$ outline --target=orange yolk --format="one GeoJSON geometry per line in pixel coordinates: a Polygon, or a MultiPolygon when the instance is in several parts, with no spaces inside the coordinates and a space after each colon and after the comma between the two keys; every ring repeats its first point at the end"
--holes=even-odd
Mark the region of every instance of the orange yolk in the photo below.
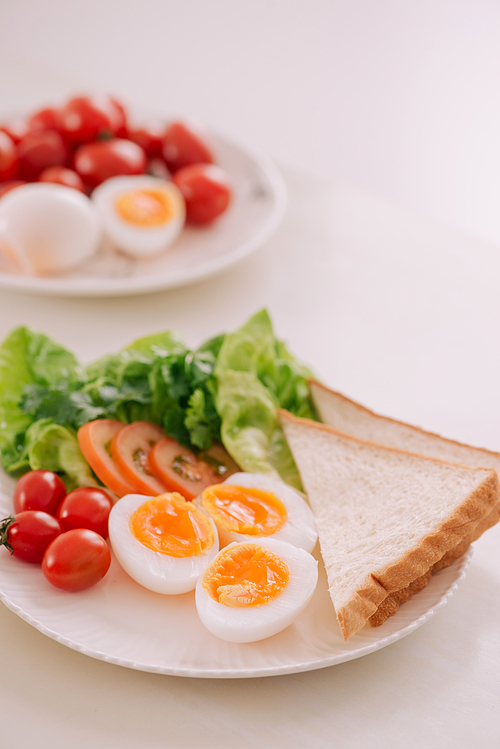
{"type": "Polygon", "coordinates": [[[274,599],[283,592],[289,581],[289,569],[283,560],[275,554],[255,544],[244,544],[225,548],[203,574],[202,583],[205,590],[212,598],[222,604],[235,608],[261,605],[274,599]]]}
{"type": "Polygon", "coordinates": [[[138,189],[123,194],[117,198],[115,206],[120,217],[129,223],[139,227],[152,227],[164,225],[174,216],[174,210],[171,201],[167,194],[159,190],[149,189],[138,189]]]}
{"type": "Polygon", "coordinates": [[[273,493],[257,489],[225,484],[217,484],[209,487],[202,493],[201,504],[213,519],[217,526],[227,531],[233,531],[241,534],[267,536],[273,534],[281,528],[286,520],[286,510],[284,505],[273,493]]]}
{"type": "Polygon", "coordinates": [[[130,529],[134,537],[147,548],[174,557],[186,557],[204,554],[214,545],[214,532],[209,520],[201,511],[190,502],[186,501],[181,495],[174,493],[161,495],[148,500],[133,513],[129,522],[130,529]]]}

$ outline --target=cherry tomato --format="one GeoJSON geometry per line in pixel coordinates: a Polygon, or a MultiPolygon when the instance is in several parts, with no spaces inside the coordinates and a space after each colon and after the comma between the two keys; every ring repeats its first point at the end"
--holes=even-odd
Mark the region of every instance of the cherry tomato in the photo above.
{"type": "Polygon", "coordinates": [[[104,538],[108,538],[108,519],[113,503],[109,495],[105,490],[95,487],[80,487],[70,492],[60,504],[57,514],[58,519],[66,530],[84,528],[95,531],[104,538]]]}
{"type": "Polygon", "coordinates": [[[11,180],[11,181],[0,183],[0,197],[8,192],[13,189],[22,185],[27,184],[25,180],[11,180]]]}
{"type": "Polygon", "coordinates": [[[119,129],[122,122],[122,118],[116,105],[109,96],[96,96],[90,97],[81,96],[70,99],[57,113],[57,125],[65,140],[69,143],[74,145],[92,141],[101,134],[114,135],[119,129]]]}
{"type": "Polygon", "coordinates": [[[7,518],[0,522],[0,543],[10,550],[13,556],[31,563],[41,563],[46,549],[53,540],[63,532],[63,527],[57,519],[45,512],[33,510],[27,510],[19,513],[14,517],[7,518]]]}
{"type": "Polygon", "coordinates": [[[122,473],[136,488],[136,490],[147,495],[156,496],[166,492],[166,488],[152,473],[148,461],[149,452],[155,443],[162,439],[165,435],[162,429],[156,425],[145,421],[138,421],[124,427],[116,434],[111,443],[111,455],[122,473]]]}
{"type": "Polygon", "coordinates": [[[57,474],[47,470],[40,469],[28,472],[19,479],[14,490],[13,501],[13,505],[15,513],[27,510],[39,510],[55,516],[58,508],[60,504],[66,495],[66,488],[64,482],[57,474]]]}
{"type": "Polygon", "coordinates": [[[0,182],[3,182],[12,180],[17,176],[18,158],[16,146],[11,137],[5,132],[0,130],[0,182]]]}
{"type": "Polygon", "coordinates": [[[121,175],[136,175],[145,173],[147,163],[146,154],[140,146],[129,140],[115,138],[110,140],[86,144],[79,147],[75,153],[74,160],[74,168],[85,182],[92,188],[111,177],[121,175]]]}
{"type": "Polygon", "coordinates": [[[128,132],[127,113],[124,105],[120,101],[113,97],[110,97],[110,101],[113,106],[115,110],[115,118],[116,118],[114,134],[120,138],[128,138],[128,132]]]}
{"type": "Polygon", "coordinates": [[[76,171],[62,166],[54,166],[46,169],[39,175],[38,180],[40,182],[53,183],[59,184],[76,189],[84,193],[86,192],[84,183],[76,171]]]}
{"type": "Polygon", "coordinates": [[[186,499],[191,500],[198,496],[205,488],[213,484],[218,483],[239,470],[238,466],[221,445],[214,445],[206,452],[197,455],[187,448],[183,447],[174,439],[166,436],[154,445],[149,455],[149,464],[154,473],[170,491],[176,491],[183,495],[186,499]]]}
{"type": "Polygon", "coordinates": [[[94,472],[103,483],[119,497],[132,493],[136,493],[136,486],[128,481],[122,473],[111,456],[110,449],[111,442],[116,433],[125,426],[123,422],[106,419],[101,419],[84,424],[78,431],[77,437],[81,451],[94,472]]]}
{"type": "Polygon", "coordinates": [[[0,124],[0,130],[6,133],[14,142],[17,145],[24,136],[28,133],[29,129],[27,123],[22,119],[18,118],[5,123],[0,124]]]}
{"type": "Polygon", "coordinates": [[[204,141],[204,136],[196,127],[180,122],[174,122],[169,125],[165,132],[163,143],[163,155],[170,171],[174,172],[183,167],[197,163],[213,163],[214,159],[210,149],[204,141]]]}
{"type": "Polygon", "coordinates": [[[142,147],[149,158],[161,158],[163,155],[163,141],[166,129],[165,123],[160,120],[150,120],[140,127],[129,129],[128,138],[142,147]]]}
{"type": "Polygon", "coordinates": [[[19,173],[21,178],[31,181],[36,180],[40,173],[45,169],[52,166],[61,166],[66,163],[69,153],[67,148],[60,134],[51,130],[29,132],[22,139],[18,145],[19,167],[19,173]]]}
{"type": "Polygon", "coordinates": [[[42,565],[42,571],[46,579],[54,586],[67,591],[78,591],[91,587],[100,581],[108,571],[111,561],[110,549],[102,536],[89,529],[74,529],[62,533],[53,540],[47,548],[43,556],[42,565]]]}
{"type": "Polygon", "coordinates": [[[58,113],[56,109],[49,107],[37,111],[28,118],[27,125],[29,131],[54,130],[58,130],[58,113]]]}
{"type": "Polygon", "coordinates": [[[209,164],[198,164],[185,167],[174,174],[171,181],[179,188],[186,202],[186,220],[194,224],[203,225],[211,223],[227,209],[231,199],[231,190],[230,183],[227,173],[220,167],[209,164]]]}

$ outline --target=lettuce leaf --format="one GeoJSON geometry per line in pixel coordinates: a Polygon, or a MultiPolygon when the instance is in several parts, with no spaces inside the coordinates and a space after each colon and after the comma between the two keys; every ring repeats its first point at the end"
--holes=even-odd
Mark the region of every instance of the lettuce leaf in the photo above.
{"type": "Polygon", "coordinates": [[[277,419],[276,408],[282,407],[301,417],[317,419],[309,394],[307,379],[311,374],[310,370],[295,360],[288,351],[284,343],[275,338],[267,310],[261,310],[238,330],[226,336],[219,352],[215,369],[215,405],[221,420],[221,433],[223,444],[243,470],[278,476],[295,487],[301,488],[300,477],[277,419]]]}
{"type": "Polygon", "coordinates": [[[24,388],[31,386],[49,388],[58,383],[65,383],[65,387],[75,387],[84,376],[83,371],[73,354],[43,334],[25,327],[20,327],[13,330],[0,346],[0,453],[3,465],[8,470],[19,463],[20,456],[23,452],[26,430],[37,418],[25,412],[21,407],[24,388]]]}
{"type": "Polygon", "coordinates": [[[75,432],[48,419],[40,419],[29,426],[26,432],[23,450],[17,462],[10,467],[11,472],[17,473],[32,469],[33,470],[42,469],[56,472],[61,475],[69,492],[77,486],[88,485],[97,485],[92,472],[81,452],[75,432]]]}

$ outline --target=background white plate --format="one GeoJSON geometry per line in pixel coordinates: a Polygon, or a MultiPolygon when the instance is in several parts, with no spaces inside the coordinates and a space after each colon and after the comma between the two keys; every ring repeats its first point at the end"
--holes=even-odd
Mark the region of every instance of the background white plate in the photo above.
{"type": "Polygon", "coordinates": [[[229,173],[233,186],[233,199],[229,209],[212,226],[205,228],[186,227],[177,241],[164,253],[150,260],[134,260],[114,251],[104,249],[83,266],[69,273],[55,277],[30,277],[0,271],[0,287],[14,288],[33,293],[66,296],[107,296],[128,295],[178,287],[213,276],[241,260],[262,245],[279,224],[286,206],[286,187],[280,172],[268,158],[249,149],[235,144],[211,132],[210,139],[216,162],[229,173]]]}
{"type": "MultiPolygon", "coordinates": [[[[379,628],[365,627],[344,644],[327,589],[326,576],[321,561],[318,586],[309,606],[290,628],[261,642],[245,644],[228,643],[213,636],[201,624],[195,609],[194,592],[178,596],[163,596],[144,589],[125,574],[114,558],[107,576],[96,587],[77,593],[68,593],[52,587],[44,578],[39,566],[25,563],[13,557],[4,549],[0,549],[0,599],[13,611],[44,634],[69,647],[95,658],[138,670],[190,677],[221,678],[237,678],[276,675],[317,669],[361,657],[401,639],[428,621],[447,601],[464,577],[472,553],[472,549],[449,567],[435,574],[428,586],[405,603],[396,614],[379,628]]],[[[11,513],[11,481],[2,475],[3,492],[0,496],[0,509],[3,518],[11,513]]]]}

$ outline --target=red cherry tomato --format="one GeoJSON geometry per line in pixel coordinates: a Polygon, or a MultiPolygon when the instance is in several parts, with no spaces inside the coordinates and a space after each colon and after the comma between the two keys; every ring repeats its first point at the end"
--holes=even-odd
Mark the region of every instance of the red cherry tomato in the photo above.
{"type": "Polygon", "coordinates": [[[56,109],[50,107],[44,108],[34,113],[28,118],[27,125],[29,131],[54,130],[58,130],[58,113],[56,109]]]}
{"type": "Polygon", "coordinates": [[[57,519],[45,512],[32,510],[27,510],[19,513],[14,517],[7,518],[0,522],[0,543],[10,550],[13,556],[31,563],[41,563],[46,549],[53,540],[62,533],[63,527],[57,519]]]}
{"type": "Polygon", "coordinates": [[[3,182],[12,180],[17,176],[18,158],[16,146],[11,137],[5,132],[0,130],[0,182],[3,182]]]}
{"type": "Polygon", "coordinates": [[[13,503],[15,513],[21,512],[27,510],[39,510],[55,516],[58,508],[60,504],[66,495],[66,488],[64,483],[58,475],[48,470],[33,470],[23,475],[18,481],[14,490],[13,503]]]}
{"type": "Polygon", "coordinates": [[[204,140],[204,136],[196,127],[180,122],[174,122],[169,125],[165,132],[163,143],[163,155],[170,171],[174,172],[183,167],[197,163],[213,163],[214,159],[210,149],[204,140]]]}
{"type": "Polygon", "coordinates": [[[47,168],[53,166],[61,166],[65,164],[68,158],[69,152],[61,136],[57,132],[50,130],[29,132],[18,144],[19,168],[19,173],[22,178],[31,181],[36,180],[40,173],[47,168]]]}
{"type": "Polygon", "coordinates": [[[172,176],[172,181],[180,190],[185,200],[186,206],[186,220],[194,224],[203,225],[211,223],[227,209],[231,199],[231,187],[227,173],[219,167],[211,164],[196,164],[182,168],[172,176]]]}
{"type": "Polygon", "coordinates": [[[124,106],[120,101],[113,97],[110,97],[110,101],[115,110],[115,118],[116,118],[114,134],[120,138],[128,138],[128,129],[127,114],[126,110],[124,106]]]}
{"type": "Polygon", "coordinates": [[[76,171],[62,166],[54,166],[46,169],[39,175],[38,180],[40,182],[52,183],[59,184],[70,187],[85,193],[85,186],[81,178],[76,171]]]}
{"type": "Polygon", "coordinates": [[[78,431],[77,436],[80,448],[85,458],[98,478],[119,497],[132,493],[136,493],[136,486],[128,481],[117,466],[110,453],[110,444],[117,432],[125,426],[123,422],[107,419],[99,419],[84,424],[78,431]]]}
{"type": "Polygon", "coordinates": [[[147,162],[146,155],[142,147],[131,141],[117,138],[110,140],[86,144],[78,148],[74,157],[74,167],[83,180],[93,189],[105,180],[111,177],[121,175],[136,175],[145,173],[147,162]]]}
{"type": "Polygon", "coordinates": [[[116,105],[109,96],[96,96],[90,97],[80,96],[70,99],[57,113],[57,125],[65,140],[69,143],[74,145],[92,141],[102,134],[116,134],[122,123],[122,118],[116,105]]]}
{"type": "Polygon", "coordinates": [[[183,495],[186,499],[191,500],[198,496],[204,489],[213,484],[219,483],[240,469],[222,445],[213,445],[207,452],[197,455],[187,448],[183,447],[174,439],[166,436],[154,445],[149,455],[149,464],[153,472],[170,491],[176,491],[183,495]]]}
{"type": "Polygon", "coordinates": [[[163,140],[165,135],[166,129],[165,123],[160,120],[150,120],[140,127],[129,129],[128,138],[142,147],[149,158],[162,158],[163,152],[163,140]]]}
{"type": "Polygon", "coordinates": [[[11,190],[22,185],[27,184],[25,180],[12,180],[4,183],[0,183],[0,197],[2,196],[11,190]]]}
{"type": "Polygon", "coordinates": [[[22,119],[18,118],[5,123],[0,124],[0,130],[6,133],[14,142],[17,145],[24,136],[28,133],[29,129],[27,123],[22,119]]]}
{"type": "Polygon", "coordinates": [[[117,432],[111,443],[110,449],[111,455],[119,469],[126,479],[136,487],[136,491],[152,496],[156,496],[166,492],[167,488],[152,474],[148,461],[148,456],[152,446],[165,436],[163,430],[157,425],[144,421],[138,421],[127,425],[117,432]]]}
{"type": "Polygon", "coordinates": [[[92,530],[104,538],[108,538],[108,518],[113,505],[111,498],[105,490],[95,487],[81,487],[74,490],[67,495],[60,505],[57,514],[58,519],[66,530],[81,528],[92,530]]]}
{"type": "Polygon", "coordinates": [[[62,533],[52,541],[45,551],[42,562],[42,571],[46,579],[54,586],[67,591],[78,591],[91,587],[100,581],[108,571],[111,561],[110,550],[105,540],[98,534],[91,530],[85,529],[74,529],[62,533]]]}

